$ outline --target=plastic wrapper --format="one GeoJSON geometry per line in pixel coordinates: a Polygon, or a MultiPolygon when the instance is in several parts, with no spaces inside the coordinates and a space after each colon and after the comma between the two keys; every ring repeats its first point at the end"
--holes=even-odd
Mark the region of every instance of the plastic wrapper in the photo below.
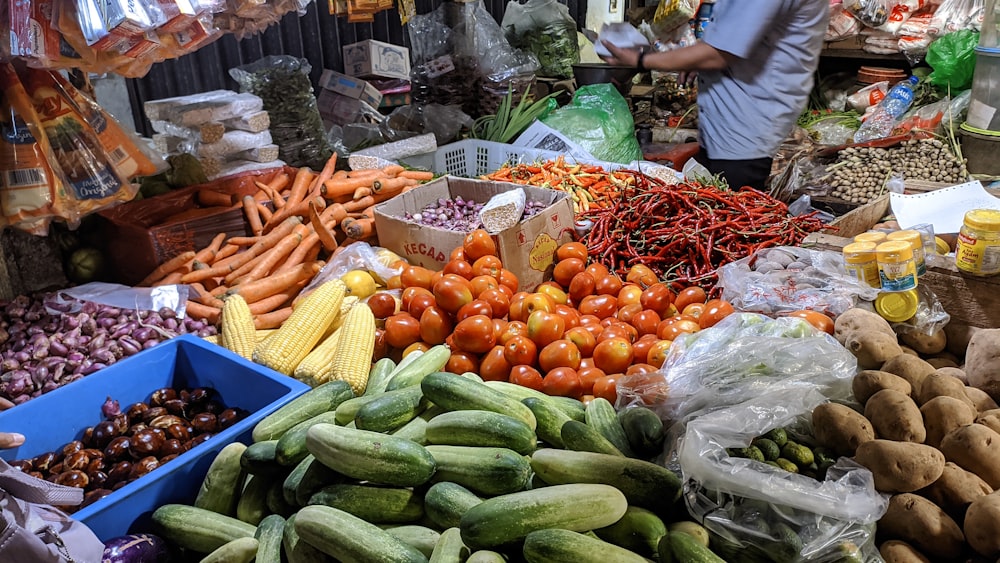
{"type": "Polygon", "coordinates": [[[46,304],[49,314],[74,313],[81,309],[82,302],[86,301],[127,310],[144,311],[158,311],[163,308],[168,308],[176,312],[179,317],[183,317],[190,289],[185,285],[166,285],[154,287],[132,287],[116,284],[100,282],[93,282],[52,293],[46,304]],[[49,302],[56,306],[49,306],[49,302]]]}
{"type": "Polygon", "coordinates": [[[698,9],[700,3],[696,0],[659,0],[656,11],[653,17],[653,22],[665,30],[672,30],[690,21],[694,16],[698,9]]]}
{"type": "Polygon", "coordinates": [[[612,84],[595,84],[581,87],[577,89],[570,103],[552,112],[541,121],[574,141],[598,160],[607,162],[626,163],[642,158],[642,153],[634,132],[634,121],[626,101],[612,84]]]}
{"type": "Polygon", "coordinates": [[[976,64],[976,58],[975,49],[979,41],[979,33],[966,30],[960,30],[943,36],[930,43],[926,57],[926,62],[934,69],[929,78],[931,83],[942,88],[947,88],[954,93],[971,87],[976,64]]]}
{"type": "Polygon", "coordinates": [[[893,135],[908,133],[915,130],[936,133],[939,129],[946,113],[950,111],[952,99],[947,96],[936,102],[915,108],[910,110],[896,126],[893,132],[893,135]]]}
{"type": "Polygon", "coordinates": [[[580,58],[576,27],[576,23],[570,15],[567,6],[555,0],[529,0],[524,5],[516,2],[509,3],[504,14],[501,26],[511,45],[532,53],[539,61],[539,74],[546,77],[569,78],[573,76],[573,65],[579,62],[580,58]]]}
{"type": "Polygon", "coordinates": [[[830,4],[830,21],[825,36],[825,41],[831,42],[845,39],[856,36],[861,30],[861,23],[852,15],[850,11],[844,9],[842,4],[830,4]]]}
{"type": "Polygon", "coordinates": [[[844,120],[831,119],[818,121],[810,125],[807,129],[817,144],[827,146],[841,146],[853,143],[853,137],[857,130],[857,127],[853,127],[849,124],[844,122],[844,120]]]}
{"type": "Polygon", "coordinates": [[[846,401],[852,397],[851,383],[857,368],[857,359],[831,336],[814,328],[803,319],[788,317],[773,319],[753,313],[737,313],[728,316],[713,327],[679,338],[674,341],[660,370],[652,374],[625,376],[619,380],[617,407],[621,409],[633,404],[642,404],[656,411],[662,419],[678,421],[706,410],[740,403],[762,395],[788,389],[816,388],[827,398],[846,401]]]}
{"type": "Polygon", "coordinates": [[[354,242],[346,247],[329,261],[302,291],[300,295],[305,295],[326,281],[338,279],[352,270],[364,270],[370,272],[377,280],[386,280],[401,273],[402,269],[393,269],[388,265],[399,259],[399,256],[381,247],[375,247],[364,242],[354,242]]]}
{"type": "Polygon", "coordinates": [[[843,7],[848,11],[864,25],[873,28],[877,28],[887,23],[891,8],[892,0],[849,0],[843,3],[843,7]]]}
{"type": "Polygon", "coordinates": [[[870,107],[876,106],[886,96],[889,87],[887,81],[881,81],[864,87],[848,96],[848,103],[853,110],[860,112],[864,112],[870,107]]]}
{"type": "Polygon", "coordinates": [[[934,292],[925,285],[917,285],[918,303],[917,312],[912,318],[900,323],[889,323],[898,334],[911,333],[920,333],[932,336],[947,325],[950,320],[950,316],[945,310],[942,304],[934,292]]]}
{"type": "Polygon", "coordinates": [[[517,188],[493,195],[479,212],[480,220],[484,228],[491,234],[497,234],[519,222],[524,211],[526,200],[526,195],[523,189],[517,188]]]}
{"type": "Polygon", "coordinates": [[[248,65],[230,69],[230,76],[240,84],[242,92],[248,92],[260,97],[270,118],[270,130],[273,142],[279,146],[279,158],[291,166],[309,166],[316,170],[321,170],[333,153],[328,144],[309,76],[311,67],[306,60],[288,56],[269,56],[248,65]]]}
{"type": "Polygon", "coordinates": [[[943,0],[935,12],[928,26],[928,33],[935,38],[960,30],[978,30],[976,23],[983,10],[983,0],[943,0]]]}
{"type": "Polygon", "coordinates": [[[772,392],[731,407],[710,412],[688,422],[679,447],[679,460],[682,476],[687,484],[684,498],[691,516],[703,524],[715,538],[715,542],[727,546],[718,553],[737,552],[748,559],[751,551],[761,553],[767,561],[799,562],[881,561],[874,543],[874,524],[886,511],[889,497],[875,491],[873,475],[867,469],[844,457],[828,470],[824,482],[753,460],[728,456],[727,448],[748,447],[752,439],[776,428],[808,429],[813,408],[827,401],[816,389],[803,388],[772,392]],[[858,559],[848,559],[853,553],[858,559]]]}

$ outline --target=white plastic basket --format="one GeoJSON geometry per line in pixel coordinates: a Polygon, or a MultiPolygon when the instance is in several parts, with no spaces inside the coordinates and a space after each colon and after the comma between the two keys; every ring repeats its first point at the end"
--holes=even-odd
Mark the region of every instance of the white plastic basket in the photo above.
{"type": "Polygon", "coordinates": [[[562,153],[494,142],[471,139],[467,139],[439,147],[434,154],[434,172],[472,178],[491,173],[501,168],[503,164],[542,161],[556,158],[562,153]]]}

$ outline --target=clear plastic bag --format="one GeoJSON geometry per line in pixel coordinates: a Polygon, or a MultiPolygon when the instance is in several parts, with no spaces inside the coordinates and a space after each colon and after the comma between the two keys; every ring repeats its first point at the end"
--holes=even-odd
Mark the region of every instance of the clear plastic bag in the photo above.
{"type": "Polygon", "coordinates": [[[388,265],[400,257],[381,247],[375,247],[364,242],[356,242],[347,246],[330,260],[301,292],[303,296],[325,282],[340,278],[345,274],[353,270],[365,270],[372,274],[376,281],[385,280],[400,274],[402,270],[392,268],[388,265]]]}
{"type": "Polygon", "coordinates": [[[849,276],[838,252],[812,250],[796,247],[779,247],[758,251],[753,255],[719,268],[719,285],[722,289],[722,298],[730,301],[737,310],[774,315],[800,310],[813,310],[836,316],[853,307],[859,299],[872,300],[877,297],[878,290],[849,276]]]}
{"type": "Polygon", "coordinates": [[[920,333],[932,336],[945,327],[950,320],[950,316],[945,310],[942,304],[934,292],[925,285],[919,285],[916,289],[918,296],[918,310],[912,318],[900,323],[889,323],[898,334],[913,333],[920,333]]]}
{"type": "Polygon", "coordinates": [[[874,542],[874,523],[885,513],[889,497],[876,492],[872,472],[844,457],[828,470],[824,481],[780,469],[758,461],[728,456],[727,448],[747,447],[754,438],[774,428],[792,427],[808,431],[813,408],[827,401],[819,391],[807,387],[768,393],[731,407],[710,412],[687,422],[679,447],[678,458],[683,479],[687,482],[685,500],[690,514],[732,550],[758,550],[775,561],[790,562],[809,561],[836,562],[850,554],[862,554],[861,560],[880,560],[874,542]],[[794,533],[795,538],[784,537],[783,533],[794,533]]]}
{"type": "Polygon", "coordinates": [[[736,313],[725,318],[713,327],[679,338],[674,341],[660,370],[653,375],[626,376],[619,380],[617,408],[621,409],[633,404],[642,404],[656,411],[662,419],[679,421],[710,408],[737,404],[761,395],[787,389],[815,387],[829,399],[847,400],[852,396],[851,383],[857,367],[857,359],[831,336],[814,328],[803,319],[787,317],[775,319],[752,313],[736,313]]]}
{"type": "Polygon", "coordinates": [[[593,84],[578,88],[571,102],[565,106],[557,109],[540,121],[570,138],[600,161],[622,163],[628,163],[642,158],[642,153],[634,132],[634,121],[626,101],[612,84],[593,84]]]}
{"type": "Polygon", "coordinates": [[[848,11],[864,25],[871,28],[877,28],[888,23],[892,0],[849,0],[843,3],[844,8],[848,11]]]}
{"type": "Polygon", "coordinates": [[[92,282],[86,284],[58,291],[52,294],[46,302],[46,306],[50,314],[74,313],[81,309],[82,302],[87,301],[99,304],[128,310],[147,311],[157,311],[167,307],[183,318],[190,288],[186,285],[166,285],[154,287],[132,287],[116,284],[100,282],[92,282]]]}
{"type": "Polygon", "coordinates": [[[570,15],[567,6],[555,0],[529,0],[523,4],[512,2],[508,3],[501,26],[511,45],[532,53],[539,61],[539,74],[546,77],[569,78],[573,76],[572,65],[580,61],[579,47],[577,41],[576,23],[570,15]]]}

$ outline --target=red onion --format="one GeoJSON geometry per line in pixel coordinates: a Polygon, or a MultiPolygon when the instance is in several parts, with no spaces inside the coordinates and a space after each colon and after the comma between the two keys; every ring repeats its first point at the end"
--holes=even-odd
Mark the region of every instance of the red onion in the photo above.
{"type": "Polygon", "coordinates": [[[118,401],[111,398],[111,396],[107,396],[106,400],[101,408],[102,413],[105,418],[112,418],[121,414],[120,405],[118,401]]]}

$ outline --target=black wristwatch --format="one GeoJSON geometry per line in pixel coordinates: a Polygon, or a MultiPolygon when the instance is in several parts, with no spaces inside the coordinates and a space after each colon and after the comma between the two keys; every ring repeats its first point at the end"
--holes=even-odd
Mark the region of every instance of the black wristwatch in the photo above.
{"type": "Polygon", "coordinates": [[[643,73],[648,71],[644,64],[644,58],[648,52],[646,47],[640,47],[637,60],[636,65],[638,72],[643,73]]]}

